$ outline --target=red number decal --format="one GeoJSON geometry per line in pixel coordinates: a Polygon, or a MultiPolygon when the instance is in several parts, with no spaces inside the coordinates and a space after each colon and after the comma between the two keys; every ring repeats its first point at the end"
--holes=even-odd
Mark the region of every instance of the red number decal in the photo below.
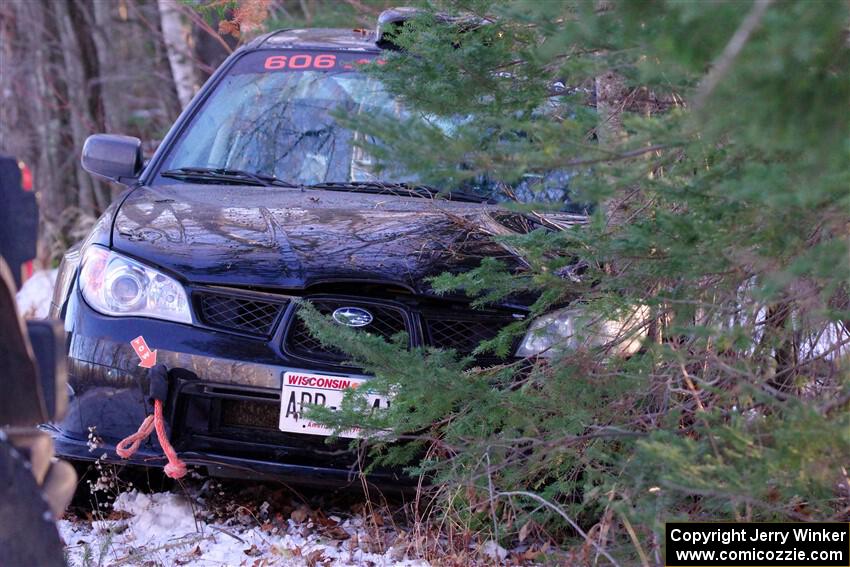
{"type": "Polygon", "coordinates": [[[266,70],[293,69],[306,69],[310,68],[325,69],[333,69],[336,65],[336,55],[332,54],[322,54],[315,57],[309,54],[296,54],[289,56],[282,55],[270,56],[265,60],[264,67],[266,70]]]}
{"type": "Polygon", "coordinates": [[[281,69],[287,67],[287,56],[271,56],[266,59],[264,66],[264,68],[269,70],[276,69],[281,69]]]}
{"type": "Polygon", "coordinates": [[[312,56],[305,54],[298,54],[290,57],[289,62],[289,68],[294,69],[302,69],[309,68],[312,63],[312,56]]]}
{"type": "Polygon", "coordinates": [[[315,57],[312,65],[316,68],[323,69],[327,69],[335,67],[336,63],[336,55],[330,54],[323,54],[315,57]]]}

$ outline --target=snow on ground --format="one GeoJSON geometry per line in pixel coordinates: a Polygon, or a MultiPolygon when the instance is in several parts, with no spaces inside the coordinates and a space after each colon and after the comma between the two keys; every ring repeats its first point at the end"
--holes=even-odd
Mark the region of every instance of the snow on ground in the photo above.
{"type": "Polygon", "coordinates": [[[325,516],[322,512],[304,506],[294,507],[287,517],[274,511],[278,503],[263,502],[256,508],[231,504],[223,508],[209,503],[211,482],[207,482],[201,492],[192,496],[165,492],[144,493],[134,490],[121,493],[115,501],[112,512],[98,520],[67,519],[59,521],[59,531],[65,542],[69,566],[80,567],[91,565],[161,565],[270,567],[275,566],[390,566],[426,567],[429,563],[408,557],[409,539],[403,530],[375,525],[367,526],[362,515],[354,515],[344,520],[338,515],[325,516]]]}
{"type": "Polygon", "coordinates": [[[42,319],[47,317],[54,286],[58,270],[55,269],[51,270],[43,270],[35,272],[31,278],[27,280],[18,292],[16,298],[19,313],[23,318],[30,319],[42,319]]]}

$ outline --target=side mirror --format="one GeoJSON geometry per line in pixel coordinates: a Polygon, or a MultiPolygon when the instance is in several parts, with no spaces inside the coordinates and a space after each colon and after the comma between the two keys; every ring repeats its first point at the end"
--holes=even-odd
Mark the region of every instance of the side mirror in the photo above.
{"type": "Polygon", "coordinates": [[[142,168],[142,161],[141,142],[138,138],[127,136],[107,134],[95,134],[87,138],[82,151],[81,162],[83,169],[96,176],[114,181],[123,182],[122,180],[137,178],[142,168]]]}

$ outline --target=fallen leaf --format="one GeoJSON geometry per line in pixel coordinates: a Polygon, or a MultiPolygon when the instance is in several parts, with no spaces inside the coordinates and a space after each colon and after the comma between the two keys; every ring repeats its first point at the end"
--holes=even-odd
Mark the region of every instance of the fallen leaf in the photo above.
{"type": "Polygon", "coordinates": [[[131,514],[125,511],[112,510],[107,517],[108,520],[114,521],[126,519],[132,516],[131,514]]]}
{"type": "Polygon", "coordinates": [[[256,557],[262,554],[262,551],[254,544],[253,543],[249,549],[242,550],[247,555],[252,557],[256,557]]]}
{"type": "Polygon", "coordinates": [[[337,526],[338,522],[328,517],[322,512],[317,510],[313,515],[313,519],[316,524],[322,527],[329,528],[337,526]]]}
{"type": "Polygon", "coordinates": [[[306,564],[310,567],[315,567],[324,557],[324,551],[321,549],[316,549],[308,554],[305,558],[306,564]]]}
{"type": "Polygon", "coordinates": [[[337,526],[332,526],[334,527],[325,528],[322,533],[328,537],[337,540],[346,540],[351,537],[349,533],[341,527],[337,526]]]}
{"type": "Polygon", "coordinates": [[[520,543],[524,542],[527,537],[531,527],[531,521],[527,521],[522,527],[519,532],[518,537],[520,543]]]}
{"type": "Polygon", "coordinates": [[[309,514],[309,508],[303,505],[293,511],[290,516],[292,520],[298,523],[303,523],[308,518],[309,514]]]}

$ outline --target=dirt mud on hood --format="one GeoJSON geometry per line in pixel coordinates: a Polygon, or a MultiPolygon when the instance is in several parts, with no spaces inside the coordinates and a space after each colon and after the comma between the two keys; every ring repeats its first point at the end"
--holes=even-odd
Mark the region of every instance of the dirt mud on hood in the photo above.
{"type": "Polygon", "coordinates": [[[490,239],[492,233],[508,233],[508,229],[493,218],[504,218],[506,211],[495,206],[398,196],[267,187],[178,184],[155,188],[145,187],[135,189],[117,211],[113,232],[113,248],[172,272],[193,283],[290,289],[301,289],[317,283],[333,281],[366,281],[402,285],[420,293],[427,290],[426,278],[446,271],[459,272],[477,266],[483,257],[496,257],[518,267],[522,263],[516,255],[490,239]]]}

